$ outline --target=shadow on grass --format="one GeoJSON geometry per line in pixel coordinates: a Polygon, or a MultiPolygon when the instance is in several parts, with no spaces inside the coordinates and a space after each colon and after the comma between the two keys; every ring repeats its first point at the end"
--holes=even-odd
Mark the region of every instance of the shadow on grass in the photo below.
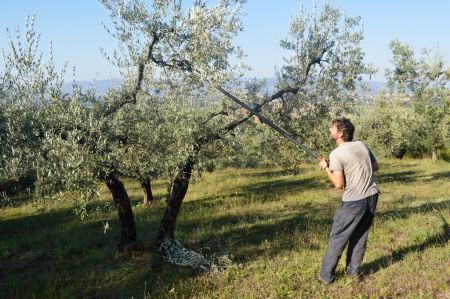
{"type": "Polygon", "coordinates": [[[450,171],[445,172],[441,172],[428,175],[421,175],[420,176],[421,172],[415,171],[401,171],[397,172],[392,172],[377,174],[376,177],[377,182],[382,183],[400,182],[405,183],[411,183],[420,181],[427,182],[438,180],[441,180],[446,178],[450,178],[450,171]]]}
{"type": "MultiPolygon", "coordinates": [[[[120,229],[115,210],[107,214],[102,213],[93,215],[83,222],[73,214],[72,208],[60,208],[55,211],[43,212],[0,221],[0,233],[2,237],[0,246],[0,298],[45,298],[49,297],[68,298],[115,298],[120,297],[129,298],[143,295],[145,281],[152,282],[158,280],[158,273],[152,265],[161,264],[162,260],[156,247],[150,245],[141,253],[118,254],[116,248],[120,235],[120,229]],[[108,221],[111,228],[104,234],[104,225],[108,221]]],[[[159,219],[157,215],[164,209],[159,206],[147,207],[153,211],[153,217],[137,220],[145,215],[146,208],[134,209],[138,234],[139,238],[156,230],[159,219]]],[[[91,203],[89,207],[95,207],[98,203],[91,203]]],[[[175,271],[177,278],[181,271],[175,271]]],[[[155,244],[153,238],[150,244],[155,244]]]]}
{"type": "Polygon", "coordinates": [[[281,179],[267,182],[263,182],[255,184],[250,184],[243,188],[243,193],[252,194],[259,194],[278,195],[282,193],[287,194],[295,192],[296,193],[310,189],[314,189],[325,185],[315,178],[310,178],[308,179],[281,179]]]}
{"type": "Polygon", "coordinates": [[[439,215],[443,223],[442,228],[442,232],[436,235],[430,237],[421,243],[401,248],[392,252],[392,254],[381,257],[369,263],[363,265],[361,269],[363,276],[367,275],[372,274],[378,271],[404,259],[404,257],[410,253],[417,252],[422,252],[429,247],[434,246],[443,246],[447,244],[450,239],[450,227],[442,215],[439,215]]]}
{"type": "Polygon", "coordinates": [[[246,177],[264,177],[268,178],[272,177],[289,176],[287,175],[294,177],[297,175],[302,174],[308,172],[308,169],[304,169],[297,174],[295,174],[292,170],[288,169],[281,169],[275,170],[268,168],[270,169],[264,170],[266,169],[262,169],[262,171],[258,171],[256,172],[254,171],[246,173],[245,174],[246,177]]]}
{"type": "Polygon", "coordinates": [[[391,172],[379,174],[376,174],[376,178],[377,182],[381,183],[398,182],[411,182],[415,180],[415,175],[418,173],[415,171],[400,171],[398,172],[391,172]]]}
{"type": "Polygon", "coordinates": [[[281,252],[302,249],[311,249],[315,250],[319,248],[320,243],[311,241],[316,234],[325,235],[331,225],[331,217],[316,219],[312,219],[300,214],[284,217],[280,217],[271,221],[265,221],[239,228],[228,229],[218,233],[205,234],[194,246],[203,246],[212,248],[212,250],[223,250],[225,247],[228,253],[234,254],[234,261],[240,263],[255,260],[264,255],[275,256],[281,252]],[[302,240],[297,239],[300,235],[302,240]]]}
{"type": "MultiPolygon", "coordinates": [[[[158,288],[169,289],[180,281],[188,282],[202,272],[186,268],[180,268],[163,262],[155,247],[148,248],[141,259],[126,258],[114,261],[111,256],[118,239],[119,231],[115,213],[107,216],[114,229],[103,235],[102,221],[99,219],[85,223],[79,221],[73,214],[71,208],[50,213],[42,213],[0,222],[0,233],[2,237],[2,243],[0,259],[0,276],[2,283],[0,290],[3,294],[8,287],[20,290],[28,285],[27,281],[41,280],[43,284],[30,288],[38,294],[46,290],[45,280],[63,274],[64,279],[55,287],[76,290],[77,286],[67,286],[63,284],[74,280],[80,281],[78,285],[80,297],[121,297],[141,296],[144,291],[144,282],[148,283],[148,292],[159,297],[158,288]],[[105,276],[112,280],[117,279],[108,283],[96,276],[105,276]],[[126,276],[117,273],[127,272],[126,276]]],[[[332,200],[323,204],[306,203],[296,205],[296,210],[281,207],[274,211],[261,212],[248,210],[244,214],[213,217],[207,213],[209,209],[216,209],[228,201],[233,201],[244,206],[249,203],[264,203],[306,190],[325,187],[324,181],[313,179],[276,179],[271,181],[248,185],[220,196],[210,196],[183,203],[182,212],[195,216],[199,211],[205,214],[191,219],[180,221],[177,233],[191,238],[185,244],[188,249],[210,247],[211,251],[219,254],[225,250],[235,255],[234,262],[247,262],[266,255],[275,256],[284,251],[307,249],[318,250],[323,240],[327,237],[331,224],[333,211],[339,203],[332,200]],[[194,241],[192,237],[199,228],[203,230],[194,241]]],[[[147,238],[147,243],[152,244],[165,207],[161,203],[157,205],[134,210],[139,237],[147,238]]],[[[399,261],[410,252],[422,250],[431,245],[443,244],[449,240],[448,224],[445,225],[444,233],[430,238],[421,244],[404,248],[393,253],[391,257],[383,257],[362,267],[367,273],[375,272],[393,262],[399,261]]],[[[412,214],[435,210],[450,209],[450,200],[438,203],[426,204],[416,207],[392,210],[379,213],[377,217],[383,220],[391,218],[405,218],[412,214]]],[[[140,196],[129,197],[135,206],[141,201],[140,196]]],[[[402,173],[406,177],[415,176],[414,172],[402,173]]],[[[164,196],[157,200],[163,200],[164,196]]]]}
{"type": "Polygon", "coordinates": [[[188,204],[192,204],[207,207],[217,203],[214,202],[241,196],[240,201],[242,200],[242,204],[246,204],[250,200],[257,198],[262,198],[265,202],[279,199],[279,195],[286,195],[294,193],[298,194],[299,192],[318,188],[319,187],[327,187],[324,181],[313,178],[307,179],[280,179],[242,186],[235,189],[230,189],[225,192],[221,192],[221,196],[215,195],[208,195],[204,197],[201,197],[194,201],[182,204],[184,209],[188,204]]]}
{"type": "Polygon", "coordinates": [[[438,180],[446,178],[444,179],[450,179],[450,171],[446,171],[448,172],[443,172],[432,175],[428,180],[438,180]]]}
{"type": "MultiPolygon", "coordinates": [[[[16,297],[13,293],[20,294],[24,297],[33,296],[32,294],[38,294],[47,288],[49,284],[54,283],[63,277],[76,276],[79,281],[84,281],[86,273],[85,267],[91,268],[96,263],[96,259],[102,260],[102,255],[107,259],[111,257],[111,253],[118,239],[117,233],[104,235],[101,222],[82,222],[73,215],[73,211],[69,208],[50,212],[26,216],[19,218],[4,220],[0,223],[0,234],[2,235],[0,261],[0,275],[2,282],[0,286],[0,292],[7,297],[16,297]],[[103,253],[99,257],[99,251],[103,253]]],[[[65,290],[72,289],[69,285],[65,290]]]]}
{"type": "Polygon", "coordinates": [[[398,209],[394,209],[382,212],[376,212],[376,218],[381,220],[394,219],[402,218],[403,219],[408,217],[413,214],[416,214],[426,212],[431,212],[435,210],[450,210],[450,200],[446,200],[441,202],[435,203],[425,203],[419,206],[415,207],[407,207],[398,209]]]}

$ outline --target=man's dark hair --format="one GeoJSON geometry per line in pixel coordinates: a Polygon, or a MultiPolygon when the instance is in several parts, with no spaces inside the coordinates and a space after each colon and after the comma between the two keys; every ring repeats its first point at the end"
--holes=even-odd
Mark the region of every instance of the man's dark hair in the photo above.
{"type": "Polygon", "coordinates": [[[332,121],[333,126],[335,124],[338,131],[343,133],[343,137],[344,141],[352,141],[355,128],[351,121],[348,119],[344,117],[340,118],[337,118],[332,121]]]}

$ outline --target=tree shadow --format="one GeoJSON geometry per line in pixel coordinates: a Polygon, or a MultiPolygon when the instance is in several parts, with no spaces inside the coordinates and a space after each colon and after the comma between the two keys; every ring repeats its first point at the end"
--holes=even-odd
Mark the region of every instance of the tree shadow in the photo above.
{"type": "Polygon", "coordinates": [[[386,183],[397,182],[410,183],[419,181],[426,182],[445,179],[450,177],[450,171],[444,172],[440,172],[427,175],[425,174],[419,175],[424,172],[414,171],[400,171],[398,172],[391,172],[379,174],[376,175],[376,181],[379,183],[386,183]]]}
{"type": "Polygon", "coordinates": [[[317,187],[324,186],[324,182],[323,184],[322,181],[315,178],[311,178],[307,179],[280,179],[272,181],[253,184],[250,184],[245,187],[240,189],[245,193],[250,194],[273,194],[288,193],[304,191],[310,189],[316,189],[317,187]]]}
{"type": "Polygon", "coordinates": [[[381,220],[394,219],[404,219],[410,216],[410,215],[424,212],[428,212],[436,210],[450,210],[450,200],[447,200],[436,203],[425,203],[419,206],[415,207],[407,207],[398,209],[394,209],[382,212],[376,212],[376,218],[381,220]]]}
{"type": "MultiPolygon", "coordinates": [[[[129,298],[135,296],[143,290],[145,281],[152,282],[158,279],[157,265],[162,264],[163,260],[154,244],[154,240],[141,252],[119,254],[116,249],[120,234],[120,227],[115,213],[94,215],[83,221],[73,213],[73,208],[59,208],[55,211],[41,212],[16,218],[1,220],[0,225],[0,233],[2,237],[0,245],[0,297],[11,298],[19,297],[28,298],[44,298],[48,296],[62,298],[72,297],[81,298],[113,298],[122,297],[129,298]],[[101,277],[108,276],[117,279],[117,271],[123,272],[119,279],[105,285],[101,277]],[[104,233],[104,225],[108,221],[111,227],[104,233]],[[131,265],[141,270],[135,272],[131,265]],[[52,295],[47,295],[47,291],[53,291],[52,295]],[[100,289],[95,283],[101,283],[100,289]],[[69,280],[74,283],[66,285],[69,280]]],[[[138,237],[144,236],[156,230],[159,218],[157,215],[150,220],[141,218],[143,213],[135,213],[138,237]]],[[[161,213],[162,207],[154,207],[158,210],[151,214],[161,213]]],[[[176,267],[164,263],[164,269],[176,267]]],[[[187,277],[193,274],[186,271],[181,273],[187,277]]],[[[180,271],[174,270],[175,275],[178,279],[180,271]]],[[[96,203],[91,203],[91,207],[95,207],[96,203]]]]}
{"type": "Polygon", "coordinates": [[[447,244],[450,239],[450,227],[442,215],[439,215],[443,223],[442,228],[442,232],[428,238],[422,243],[404,247],[394,251],[389,255],[384,256],[363,265],[361,271],[364,276],[375,273],[379,271],[384,268],[386,268],[397,262],[402,261],[407,254],[414,252],[422,252],[429,247],[434,246],[443,246],[447,244]]]}
{"type": "Polygon", "coordinates": [[[327,186],[323,180],[318,180],[314,178],[310,178],[308,179],[298,179],[294,180],[290,179],[280,179],[245,185],[246,186],[239,186],[233,189],[229,189],[225,192],[223,192],[219,195],[209,195],[197,198],[196,200],[183,203],[183,209],[190,205],[197,205],[207,207],[216,202],[235,197],[240,197],[243,205],[247,203],[246,201],[252,198],[258,197],[265,200],[264,202],[278,199],[280,195],[285,195],[318,188],[327,186]]]}
{"type": "Polygon", "coordinates": [[[58,280],[57,273],[63,273],[67,275],[77,273],[77,279],[82,280],[86,279],[81,273],[85,272],[84,267],[104,262],[99,256],[99,252],[103,252],[103,257],[109,258],[118,240],[118,230],[114,230],[111,234],[103,234],[103,227],[101,221],[95,221],[83,222],[74,215],[71,208],[64,209],[60,208],[56,211],[41,213],[10,219],[2,220],[0,224],[0,232],[2,236],[0,260],[0,278],[2,282],[0,286],[0,292],[7,297],[14,297],[18,294],[38,294],[46,287],[46,283],[54,283],[58,280]],[[98,262],[93,261],[100,258],[98,262]]]}
{"type": "MultiPolygon", "coordinates": [[[[95,287],[89,285],[80,296],[101,297],[132,297],[143,290],[145,280],[150,284],[149,293],[153,296],[156,287],[170,288],[179,281],[194,279],[202,272],[188,268],[181,268],[165,263],[157,250],[153,245],[160,219],[165,207],[156,204],[149,213],[136,212],[135,217],[139,236],[145,238],[147,243],[152,245],[147,248],[147,254],[140,260],[130,259],[112,262],[110,256],[118,239],[119,231],[116,215],[110,217],[114,229],[107,234],[103,234],[102,221],[83,223],[76,219],[71,208],[59,210],[50,214],[38,214],[0,221],[0,234],[3,242],[19,242],[10,255],[0,255],[0,279],[15,280],[19,288],[24,286],[24,280],[32,280],[36,276],[55,274],[49,268],[60,269],[57,249],[45,251],[49,248],[69,244],[72,248],[64,249],[68,257],[63,263],[64,267],[71,267],[71,275],[85,282],[89,282],[85,268],[102,268],[94,273],[100,275],[117,272],[119,268],[129,269],[131,265],[142,268],[141,272],[124,277],[108,290],[95,291],[95,287]],[[92,249],[101,249],[104,253],[90,253],[92,249]],[[56,230],[52,232],[35,233],[47,229],[56,230]],[[25,256],[29,251],[36,251],[35,255],[25,256]],[[87,236],[94,233],[99,234],[94,238],[87,236]],[[34,268],[33,272],[26,272],[28,268],[34,268]],[[14,270],[10,274],[6,273],[10,268],[14,270]],[[75,239],[79,243],[71,245],[75,239]],[[86,254],[92,256],[86,259],[86,254]],[[20,264],[13,264],[21,260],[20,264]]],[[[295,211],[288,207],[262,214],[257,211],[251,211],[238,215],[223,215],[219,216],[203,215],[179,222],[177,233],[187,236],[192,236],[198,228],[206,228],[196,239],[185,240],[185,244],[188,249],[204,248],[209,247],[212,253],[229,253],[234,255],[233,262],[243,263],[258,259],[262,256],[272,257],[285,251],[300,250],[318,250],[328,235],[332,220],[332,214],[339,202],[330,199],[328,202],[320,204],[309,202],[295,205],[295,211]]],[[[235,190],[230,190],[224,195],[209,196],[183,203],[183,213],[194,215],[206,209],[215,209],[237,194],[239,203],[243,205],[253,202],[265,203],[293,193],[301,197],[301,191],[326,186],[321,180],[309,179],[276,179],[269,182],[250,184],[235,190]]],[[[364,273],[372,273],[402,259],[410,252],[424,250],[429,246],[445,244],[449,239],[449,228],[446,222],[442,233],[429,238],[421,244],[403,248],[363,266],[364,273]]],[[[450,200],[437,203],[426,204],[416,207],[387,210],[377,214],[377,218],[384,220],[392,218],[406,218],[410,215],[429,211],[450,209],[450,200]]],[[[137,197],[129,197],[134,204],[141,201],[137,197]]]]}
{"type": "Polygon", "coordinates": [[[274,170],[269,168],[269,169],[261,171],[254,172],[250,172],[245,174],[246,177],[253,177],[257,178],[260,177],[264,177],[268,178],[273,177],[287,176],[289,175],[293,177],[294,177],[303,173],[308,172],[306,171],[301,171],[297,174],[293,171],[289,169],[282,169],[274,170]]]}
{"type": "MultiPolygon", "coordinates": [[[[243,263],[258,259],[262,255],[276,256],[282,252],[303,249],[301,248],[316,250],[320,247],[318,240],[313,241],[315,235],[319,234],[326,235],[329,227],[331,226],[331,216],[318,219],[311,218],[301,214],[287,216],[268,222],[260,222],[245,228],[235,228],[217,233],[208,233],[203,235],[202,238],[192,243],[192,247],[204,247],[209,248],[212,252],[217,251],[232,254],[234,262],[239,263],[243,263]],[[302,240],[294,240],[300,230],[301,232],[302,240]],[[273,242],[276,238],[277,242],[273,242]]],[[[219,222],[230,221],[221,219],[219,222]]]]}
{"type": "Polygon", "coordinates": [[[437,180],[444,179],[450,179],[450,171],[446,171],[448,172],[443,172],[435,174],[434,174],[429,178],[425,179],[425,181],[437,180]]]}
{"type": "MultiPolygon", "coordinates": [[[[270,251],[273,255],[281,251],[290,250],[304,246],[309,249],[314,248],[318,248],[319,244],[315,243],[302,242],[302,244],[293,242],[292,237],[300,231],[303,237],[307,239],[318,233],[326,235],[332,222],[332,215],[339,203],[335,201],[331,200],[327,203],[323,204],[317,204],[307,203],[296,205],[294,212],[288,208],[270,212],[271,213],[257,212],[249,212],[237,215],[228,215],[211,218],[200,218],[180,223],[179,230],[188,231],[192,231],[199,227],[208,227],[207,231],[201,234],[201,237],[196,240],[186,242],[185,243],[198,248],[207,247],[216,250],[222,251],[225,249],[233,254],[238,262],[243,262],[258,258],[261,254],[265,254],[265,250],[261,245],[266,242],[271,242],[274,238],[278,239],[277,243],[270,246],[270,251]]],[[[196,210],[196,202],[188,202],[189,209],[196,210]]],[[[209,208],[215,209],[214,205],[209,208]]],[[[259,202],[265,202],[264,199],[259,202]]]]}
{"type": "Polygon", "coordinates": [[[379,183],[400,182],[411,182],[415,180],[414,174],[415,175],[418,173],[415,171],[400,171],[398,172],[391,172],[379,174],[376,175],[376,181],[379,183]]]}

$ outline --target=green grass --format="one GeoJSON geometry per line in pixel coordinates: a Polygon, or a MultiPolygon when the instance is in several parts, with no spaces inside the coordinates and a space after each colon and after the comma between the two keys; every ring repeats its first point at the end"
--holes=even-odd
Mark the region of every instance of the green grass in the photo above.
{"type": "MultiPolygon", "coordinates": [[[[115,211],[96,211],[83,221],[75,217],[69,202],[47,203],[36,202],[0,210],[0,298],[62,298],[85,297],[118,298],[304,298],[331,297],[337,298],[418,297],[449,298],[450,264],[450,163],[444,162],[433,164],[427,160],[382,160],[378,179],[382,191],[363,266],[364,280],[358,283],[343,275],[343,261],[338,265],[336,282],[329,286],[323,286],[315,280],[326,245],[334,211],[340,200],[341,192],[332,188],[325,176],[316,165],[303,165],[301,175],[293,176],[278,168],[228,169],[207,173],[195,184],[190,187],[178,220],[177,236],[187,248],[207,254],[232,255],[233,265],[217,273],[178,267],[163,262],[154,245],[156,232],[165,207],[165,186],[163,182],[153,183],[158,201],[149,207],[140,206],[141,190],[137,182],[125,181],[131,198],[139,235],[145,246],[144,252],[131,255],[117,255],[114,248],[120,234],[115,211]],[[112,229],[104,231],[104,226],[107,221],[112,229]]],[[[111,201],[108,191],[103,187],[98,206],[111,201]]]]}

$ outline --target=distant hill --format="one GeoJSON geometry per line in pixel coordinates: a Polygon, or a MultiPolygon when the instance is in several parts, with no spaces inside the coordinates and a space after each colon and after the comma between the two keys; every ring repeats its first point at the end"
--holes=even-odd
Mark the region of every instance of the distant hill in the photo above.
{"type": "MultiPolygon", "coordinates": [[[[92,88],[97,96],[104,96],[111,87],[120,85],[124,81],[121,79],[112,79],[108,80],[104,80],[82,81],[76,81],[76,84],[80,85],[83,90],[88,90],[86,89],[92,88]]],[[[65,82],[62,87],[64,93],[70,93],[72,89],[73,82],[65,82]]]]}
{"type": "MultiPolygon", "coordinates": [[[[362,84],[366,85],[366,86],[369,90],[366,92],[372,95],[376,94],[378,92],[386,86],[386,83],[377,81],[368,80],[366,81],[362,81],[362,84]]],[[[266,78],[266,89],[269,93],[275,91],[276,83],[277,83],[277,79],[273,77],[269,78],[266,78]]],[[[357,92],[363,92],[363,90],[361,86],[357,87],[357,92]]],[[[249,77],[248,79],[244,79],[247,80],[251,80],[249,77]]]]}
{"type": "Polygon", "coordinates": [[[386,87],[386,83],[385,82],[373,81],[363,81],[363,83],[367,84],[372,92],[375,93],[376,93],[386,87]]]}
{"type": "MultiPolygon", "coordinates": [[[[113,79],[109,80],[105,80],[83,81],[76,81],[76,83],[80,85],[84,91],[88,89],[88,88],[92,88],[97,96],[104,96],[111,87],[120,85],[124,81],[121,79],[113,79]]],[[[366,84],[369,89],[368,93],[373,95],[385,87],[385,83],[377,81],[363,81],[363,84],[366,84]]],[[[266,90],[269,94],[275,90],[276,82],[276,78],[272,77],[266,79],[266,90]]],[[[63,91],[69,93],[72,89],[72,82],[67,82],[63,84],[63,91]]],[[[251,80],[249,77],[243,80],[251,80]]],[[[360,87],[359,89],[361,92],[362,90],[360,87]]]]}

